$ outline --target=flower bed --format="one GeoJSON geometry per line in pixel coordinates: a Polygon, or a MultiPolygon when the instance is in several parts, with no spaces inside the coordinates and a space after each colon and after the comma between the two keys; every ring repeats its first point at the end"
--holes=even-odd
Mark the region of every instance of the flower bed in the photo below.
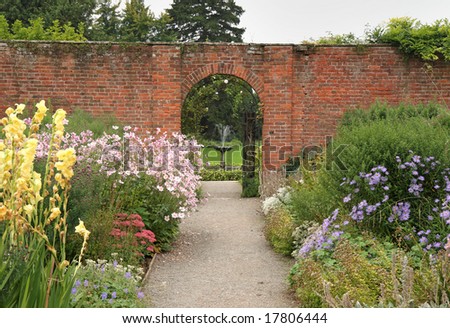
{"type": "MultiPolygon", "coordinates": [[[[186,218],[199,202],[200,177],[198,173],[202,165],[200,147],[196,142],[176,133],[170,135],[158,131],[153,135],[128,127],[113,127],[117,134],[106,134],[96,138],[91,131],[67,134],[64,127],[69,123],[63,110],[56,110],[51,124],[45,124],[47,108],[42,100],[33,118],[22,118],[25,105],[19,105],[6,111],[7,116],[2,121],[3,127],[0,133],[0,228],[3,237],[0,252],[0,283],[3,287],[0,306],[30,307],[63,306],[138,306],[143,296],[142,292],[131,291],[131,285],[115,291],[92,288],[95,283],[87,279],[101,279],[90,262],[100,260],[113,263],[109,275],[118,281],[124,278],[114,261],[116,257],[122,258],[124,267],[134,266],[143,267],[145,259],[155,253],[169,249],[177,234],[180,220],[186,218]],[[30,283],[43,288],[25,289],[30,283]],[[30,268],[41,268],[38,276],[30,268]],[[49,281],[45,285],[39,281],[49,281]],[[125,288],[131,293],[124,293],[125,288]]],[[[125,285],[131,281],[125,276],[125,285]]],[[[133,289],[140,288],[135,282],[133,289]]]]}

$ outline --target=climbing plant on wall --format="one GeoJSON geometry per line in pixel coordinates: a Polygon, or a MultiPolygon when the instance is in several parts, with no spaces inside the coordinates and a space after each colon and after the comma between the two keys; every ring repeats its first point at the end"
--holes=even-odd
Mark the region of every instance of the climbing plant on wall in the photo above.
{"type": "Polygon", "coordinates": [[[407,54],[418,56],[425,60],[438,60],[440,57],[446,60],[450,60],[450,23],[448,19],[438,20],[431,24],[423,24],[418,20],[407,17],[401,18],[393,18],[388,22],[386,26],[379,26],[368,33],[368,41],[379,43],[386,43],[396,45],[407,54]]]}

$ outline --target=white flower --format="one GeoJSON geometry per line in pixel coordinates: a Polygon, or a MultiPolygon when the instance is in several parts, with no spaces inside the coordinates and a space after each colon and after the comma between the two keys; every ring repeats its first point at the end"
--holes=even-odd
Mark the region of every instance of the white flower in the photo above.
{"type": "Polygon", "coordinates": [[[282,202],[276,197],[272,196],[265,199],[262,204],[262,208],[264,215],[268,215],[269,212],[274,209],[281,206],[282,204],[282,202]]]}

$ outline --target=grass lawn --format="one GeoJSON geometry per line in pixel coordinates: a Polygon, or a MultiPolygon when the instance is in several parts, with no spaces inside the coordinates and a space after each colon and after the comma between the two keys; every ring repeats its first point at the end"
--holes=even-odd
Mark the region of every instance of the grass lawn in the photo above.
{"type": "MultiPolygon", "coordinates": [[[[235,140],[231,142],[225,143],[226,146],[232,146],[233,148],[225,153],[225,165],[228,166],[236,166],[234,167],[242,166],[242,145],[239,141],[235,140]]],[[[220,165],[221,157],[221,153],[217,150],[212,147],[205,146],[202,150],[202,157],[204,163],[208,163],[212,166],[216,165],[220,165]]],[[[209,142],[203,142],[204,145],[213,145],[218,143],[216,142],[207,143],[209,142]]],[[[260,147],[260,142],[258,140],[257,145],[257,153],[259,145],[260,147]]]]}
{"type": "MultiPolygon", "coordinates": [[[[232,149],[225,153],[225,162],[226,166],[242,166],[242,146],[238,144],[234,144],[232,149]]],[[[220,165],[221,157],[221,153],[213,148],[211,147],[205,147],[202,151],[202,155],[204,163],[208,163],[213,166],[216,165],[220,165]]]]}

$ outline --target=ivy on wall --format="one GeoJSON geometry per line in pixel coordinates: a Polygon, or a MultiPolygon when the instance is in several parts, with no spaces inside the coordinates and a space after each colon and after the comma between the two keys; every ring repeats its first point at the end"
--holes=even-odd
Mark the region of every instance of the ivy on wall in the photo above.
{"type": "Polygon", "coordinates": [[[415,55],[425,60],[434,61],[440,59],[450,61],[450,23],[448,19],[438,20],[431,24],[423,24],[419,21],[408,17],[402,18],[394,18],[390,20],[386,27],[378,27],[373,30],[371,34],[372,40],[377,43],[386,43],[396,45],[406,54],[415,55]]]}
{"type": "Polygon", "coordinates": [[[378,26],[372,29],[366,30],[364,38],[358,38],[352,33],[337,35],[330,34],[315,41],[312,43],[324,45],[350,45],[373,44],[391,44],[396,46],[407,55],[417,56],[427,61],[435,61],[439,59],[450,61],[450,23],[448,19],[438,20],[431,24],[422,24],[419,20],[407,17],[391,18],[387,24],[378,26]]]}

